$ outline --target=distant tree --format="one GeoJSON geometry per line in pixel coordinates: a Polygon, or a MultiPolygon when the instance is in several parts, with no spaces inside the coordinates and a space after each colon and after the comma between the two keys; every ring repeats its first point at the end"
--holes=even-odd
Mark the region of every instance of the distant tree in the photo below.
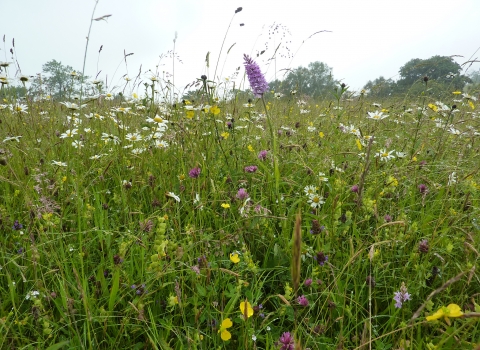
{"type": "Polygon", "coordinates": [[[278,80],[269,83],[270,89],[280,93],[289,94],[292,90],[296,90],[300,93],[316,98],[317,97],[324,96],[335,88],[337,82],[333,79],[332,70],[329,66],[322,62],[317,61],[309,63],[307,67],[299,67],[290,71],[282,81],[278,80]]]}
{"type": "MultiPolygon", "coordinates": [[[[42,68],[43,73],[35,78],[32,84],[32,92],[37,95],[42,94],[46,94],[50,95],[54,98],[62,100],[73,96],[80,93],[81,78],[82,74],[80,72],[76,71],[70,66],[64,65],[60,62],[55,60],[51,60],[44,64],[42,68]]],[[[85,80],[89,77],[85,77],[84,82],[85,80]]]]}
{"type": "Polygon", "coordinates": [[[479,70],[471,72],[468,76],[471,80],[473,84],[480,84],[480,68],[479,70]]]}
{"type": "Polygon", "coordinates": [[[480,68],[479,70],[471,72],[468,76],[471,80],[471,83],[467,84],[465,87],[465,91],[466,91],[471,94],[475,93],[479,93],[477,92],[480,91],[480,68]]]}
{"type": "Polygon", "coordinates": [[[396,82],[392,79],[385,79],[382,75],[380,77],[372,81],[368,81],[366,85],[362,88],[367,91],[369,96],[379,98],[383,98],[391,96],[397,92],[397,86],[396,82]]]}
{"type": "Polygon", "coordinates": [[[409,90],[414,84],[422,82],[424,77],[428,77],[430,85],[434,80],[438,89],[445,88],[448,86],[453,89],[460,90],[465,86],[465,84],[470,82],[470,78],[460,73],[462,69],[460,65],[454,61],[452,57],[446,56],[440,56],[436,55],[428,59],[413,59],[409,61],[399,69],[400,78],[397,82],[399,89],[403,91],[409,90]]]}

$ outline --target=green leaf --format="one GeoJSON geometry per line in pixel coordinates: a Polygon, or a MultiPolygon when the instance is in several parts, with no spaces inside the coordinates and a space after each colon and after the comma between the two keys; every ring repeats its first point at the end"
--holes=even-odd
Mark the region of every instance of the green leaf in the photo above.
{"type": "Polygon", "coordinates": [[[119,283],[120,271],[117,269],[114,274],[112,280],[112,285],[109,300],[108,308],[110,312],[113,311],[117,294],[119,290],[119,283]]]}
{"type": "Polygon", "coordinates": [[[197,291],[199,295],[203,297],[206,296],[206,290],[203,286],[199,285],[197,285],[197,291]]]}
{"type": "Polygon", "coordinates": [[[45,350],[57,350],[61,348],[70,343],[70,341],[64,341],[60,342],[56,344],[52,345],[45,350]]]}

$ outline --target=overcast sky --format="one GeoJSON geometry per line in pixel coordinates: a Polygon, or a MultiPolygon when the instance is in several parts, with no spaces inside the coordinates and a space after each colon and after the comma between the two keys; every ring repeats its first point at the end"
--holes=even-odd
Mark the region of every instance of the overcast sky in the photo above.
{"type": "MultiPolygon", "coordinates": [[[[166,54],[173,49],[173,40],[177,31],[175,51],[181,61],[175,61],[175,84],[181,88],[204,73],[213,78],[223,40],[233,16],[218,65],[217,76],[223,78],[232,75],[237,67],[242,66],[244,52],[256,58],[269,80],[283,75],[282,69],[308,65],[309,61],[322,61],[332,68],[334,77],[341,80],[354,89],[360,89],[368,81],[380,76],[397,79],[399,68],[412,58],[425,59],[435,55],[461,55],[455,59],[459,64],[480,56],[480,0],[474,0],[335,0],[275,0],[239,0],[234,2],[226,0],[99,0],[94,17],[112,14],[107,21],[94,21],[90,37],[85,74],[94,78],[100,70],[99,78],[119,85],[124,74],[134,78],[142,67],[141,78],[146,79],[148,70],[173,72],[172,58],[166,54]],[[280,43],[276,62],[267,62],[280,43]],[[205,59],[210,51],[210,69],[206,68],[205,59]],[[126,66],[123,58],[124,53],[135,53],[128,57],[126,66]],[[275,25],[278,30],[275,35],[268,34],[275,25]],[[234,16],[235,9],[240,6],[244,9],[234,16]],[[257,58],[256,52],[267,51],[257,58]],[[321,30],[331,31],[316,34],[311,35],[321,30]],[[101,44],[104,50],[98,54],[101,44]]],[[[94,0],[2,0],[1,36],[5,35],[5,44],[1,43],[0,61],[12,61],[10,50],[14,37],[16,55],[22,74],[31,75],[41,72],[43,64],[54,59],[81,71],[94,0]]],[[[476,62],[471,70],[480,68],[476,62]]],[[[237,82],[243,78],[243,68],[237,82]]],[[[16,73],[11,69],[8,74],[12,76],[16,73]]]]}

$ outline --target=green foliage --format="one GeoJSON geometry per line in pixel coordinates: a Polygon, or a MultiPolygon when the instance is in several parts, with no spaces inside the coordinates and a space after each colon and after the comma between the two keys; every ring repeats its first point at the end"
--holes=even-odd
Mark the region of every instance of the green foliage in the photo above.
{"type": "Polygon", "coordinates": [[[445,89],[447,87],[452,90],[462,90],[466,83],[471,82],[470,78],[460,73],[462,69],[460,65],[454,61],[452,57],[446,56],[440,56],[436,55],[428,59],[412,59],[402,66],[399,71],[400,77],[397,83],[400,91],[405,91],[409,89],[415,84],[422,84],[424,77],[428,77],[430,83],[433,81],[440,85],[437,90],[445,89]]]}
{"type": "Polygon", "coordinates": [[[309,63],[307,67],[299,67],[289,71],[284,80],[276,80],[270,83],[269,84],[271,90],[285,94],[289,94],[294,90],[301,94],[307,95],[314,98],[325,97],[333,90],[337,83],[334,79],[332,73],[332,69],[322,62],[317,61],[309,63]]]}
{"type": "MultiPolygon", "coordinates": [[[[49,61],[42,66],[43,75],[37,77],[33,80],[31,88],[33,94],[37,96],[42,96],[49,95],[57,100],[63,100],[67,98],[72,98],[76,95],[80,95],[80,90],[82,78],[82,74],[78,70],[74,70],[71,66],[61,64],[61,62],[54,60],[49,61]]],[[[84,81],[89,78],[88,77],[84,77],[84,81]]]]}
{"type": "Polygon", "coordinates": [[[368,91],[369,95],[373,97],[380,98],[386,98],[397,92],[396,91],[396,82],[390,78],[391,79],[386,79],[382,76],[372,81],[370,81],[362,88],[367,91],[368,91]]]}

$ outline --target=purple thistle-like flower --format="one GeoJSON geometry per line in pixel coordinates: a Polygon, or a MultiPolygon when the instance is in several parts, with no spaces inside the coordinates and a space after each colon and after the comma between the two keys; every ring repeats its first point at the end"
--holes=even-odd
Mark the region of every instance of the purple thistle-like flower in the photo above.
{"type": "Polygon", "coordinates": [[[258,167],[254,165],[250,165],[252,166],[246,166],[244,169],[245,172],[250,173],[255,173],[257,171],[258,167]]]}
{"type": "Polygon", "coordinates": [[[284,332],[280,337],[278,343],[280,346],[281,344],[280,350],[294,350],[295,346],[294,340],[290,332],[284,332]]]}
{"type": "Polygon", "coordinates": [[[260,151],[258,155],[258,159],[262,160],[262,161],[266,160],[268,152],[269,151],[263,150],[261,151],[260,151]]]}
{"type": "Polygon", "coordinates": [[[387,213],[384,217],[385,222],[387,222],[387,223],[392,221],[392,217],[388,214],[387,213]]]}
{"type": "Polygon", "coordinates": [[[189,172],[189,177],[192,178],[198,178],[200,176],[201,170],[200,168],[196,167],[194,168],[192,168],[189,172]]]}
{"type": "Polygon", "coordinates": [[[303,295],[297,298],[297,302],[302,306],[305,307],[309,305],[309,302],[307,298],[303,295]]]}
{"type": "Polygon", "coordinates": [[[352,191],[350,192],[357,193],[359,192],[359,186],[357,185],[353,185],[350,190],[352,191]]]}
{"type": "Polygon", "coordinates": [[[395,306],[397,308],[401,308],[404,302],[408,300],[411,300],[411,296],[408,292],[404,282],[403,281],[399,291],[395,292],[394,294],[395,306]]]}
{"type": "Polygon", "coordinates": [[[304,282],[304,286],[306,287],[310,287],[313,281],[310,277],[308,280],[307,278],[304,282]]]}
{"type": "Polygon", "coordinates": [[[237,193],[236,196],[237,199],[244,200],[248,198],[249,196],[247,192],[244,188],[240,188],[237,193]]]}
{"type": "Polygon", "coordinates": [[[258,65],[252,58],[245,54],[244,57],[244,63],[249,82],[255,96],[255,97],[260,98],[269,88],[268,84],[258,65]]]}

